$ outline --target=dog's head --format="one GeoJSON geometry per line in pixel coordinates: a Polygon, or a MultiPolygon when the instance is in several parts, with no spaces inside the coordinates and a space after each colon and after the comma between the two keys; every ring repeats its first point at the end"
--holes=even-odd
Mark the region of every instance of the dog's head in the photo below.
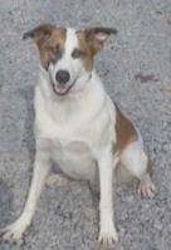
{"type": "Polygon", "coordinates": [[[78,30],[61,28],[48,24],[44,24],[24,34],[23,38],[25,39],[31,37],[35,42],[39,50],[41,64],[48,74],[49,74],[53,91],[58,95],[65,95],[72,89],[76,89],[82,87],[87,81],[90,77],[93,69],[93,59],[96,54],[103,48],[104,44],[107,40],[111,34],[116,34],[118,30],[111,28],[98,27],[83,29],[85,30],[78,30]]]}

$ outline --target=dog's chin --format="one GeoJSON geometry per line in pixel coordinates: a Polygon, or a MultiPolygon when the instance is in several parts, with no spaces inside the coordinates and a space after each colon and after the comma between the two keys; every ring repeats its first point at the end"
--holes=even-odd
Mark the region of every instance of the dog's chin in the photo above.
{"type": "Polygon", "coordinates": [[[72,87],[72,85],[68,86],[64,86],[62,87],[58,85],[54,84],[53,85],[53,90],[56,95],[62,96],[67,95],[72,87]]]}

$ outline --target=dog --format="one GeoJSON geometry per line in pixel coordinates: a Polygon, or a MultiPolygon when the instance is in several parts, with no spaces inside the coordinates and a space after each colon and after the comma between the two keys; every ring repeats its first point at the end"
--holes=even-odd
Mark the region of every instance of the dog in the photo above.
{"type": "Polygon", "coordinates": [[[155,191],[155,187],[151,179],[151,165],[148,157],[144,150],[143,143],[139,130],[136,127],[120,110],[105,91],[101,80],[96,73],[93,66],[94,56],[102,50],[110,35],[118,33],[115,28],[95,27],[78,30],[70,28],[62,28],[49,24],[43,24],[24,34],[23,39],[32,38],[38,49],[40,57],[40,75],[39,82],[35,88],[35,98],[34,102],[35,112],[35,129],[36,149],[35,162],[32,181],[26,203],[23,212],[15,222],[0,231],[3,239],[8,240],[18,240],[22,235],[30,224],[43,186],[50,170],[52,162],[56,162],[60,167],[63,173],[72,178],[86,180],[93,184],[98,179],[100,195],[99,208],[99,236],[98,241],[104,248],[111,247],[118,241],[118,236],[113,219],[112,190],[112,183],[114,170],[118,164],[121,164],[131,175],[139,180],[138,193],[144,196],[154,197],[155,191]]]}

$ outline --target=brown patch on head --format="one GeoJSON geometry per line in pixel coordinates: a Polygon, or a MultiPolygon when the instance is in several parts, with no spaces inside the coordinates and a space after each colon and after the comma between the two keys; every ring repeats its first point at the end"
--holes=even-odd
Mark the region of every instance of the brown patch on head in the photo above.
{"type": "Polygon", "coordinates": [[[39,50],[41,63],[43,67],[47,69],[50,62],[54,63],[61,57],[62,53],[64,50],[64,46],[66,38],[66,29],[62,28],[58,28],[52,25],[48,24],[44,24],[40,26],[39,26],[32,30],[24,34],[23,39],[25,39],[29,37],[33,38],[39,50]]]}
{"type": "Polygon", "coordinates": [[[84,32],[78,32],[77,35],[79,43],[79,48],[82,53],[82,56],[80,57],[86,70],[88,71],[92,71],[93,67],[93,59],[94,55],[90,47],[86,41],[84,32]]]}
{"type": "Polygon", "coordinates": [[[128,118],[124,116],[117,106],[118,105],[114,105],[116,106],[116,139],[117,141],[116,146],[116,150],[120,153],[126,146],[132,142],[137,140],[138,139],[138,135],[136,129],[135,129],[133,124],[132,123],[128,118]]]}
{"type": "Polygon", "coordinates": [[[98,52],[103,48],[105,43],[108,39],[111,34],[116,34],[117,32],[117,30],[112,28],[96,27],[92,28],[86,29],[85,30],[77,32],[77,38],[78,36],[80,50],[83,52],[82,55],[82,59],[86,69],[89,71],[92,70],[93,66],[93,59],[94,55],[98,52]]]}

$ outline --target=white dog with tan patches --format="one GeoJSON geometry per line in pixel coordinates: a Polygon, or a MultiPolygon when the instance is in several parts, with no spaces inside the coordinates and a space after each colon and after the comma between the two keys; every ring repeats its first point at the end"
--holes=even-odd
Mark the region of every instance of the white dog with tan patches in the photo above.
{"type": "Polygon", "coordinates": [[[50,170],[52,160],[57,162],[64,173],[72,178],[88,180],[91,184],[99,178],[100,201],[99,205],[100,215],[100,220],[99,241],[103,247],[112,247],[114,243],[118,241],[118,236],[113,222],[112,187],[113,172],[119,162],[133,176],[139,179],[139,185],[138,189],[139,193],[145,196],[153,196],[155,189],[150,176],[150,165],[149,160],[144,151],[143,144],[140,134],[129,119],[124,116],[118,108],[112,101],[105,91],[102,83],[93,68],[93,57],[103,48],[104,44],[111,34],[115,34],[117,30],[110,28],[96,27],[78,31],[71,29],[59,28],[49,24],[44,24],[28,32],[24,35],[24,39],[32,37],[39,50],[41,63],[40,70],[40,80],[35,91],[35,125],[36,153],[33,177],[27,201],[23,212],[19,218],[13,223],[1,231],[2,238],[6,240],[12,239],[15,240],[19,239],[30,224],[35,210],[36,205],[46,178],[50,170]]]}

